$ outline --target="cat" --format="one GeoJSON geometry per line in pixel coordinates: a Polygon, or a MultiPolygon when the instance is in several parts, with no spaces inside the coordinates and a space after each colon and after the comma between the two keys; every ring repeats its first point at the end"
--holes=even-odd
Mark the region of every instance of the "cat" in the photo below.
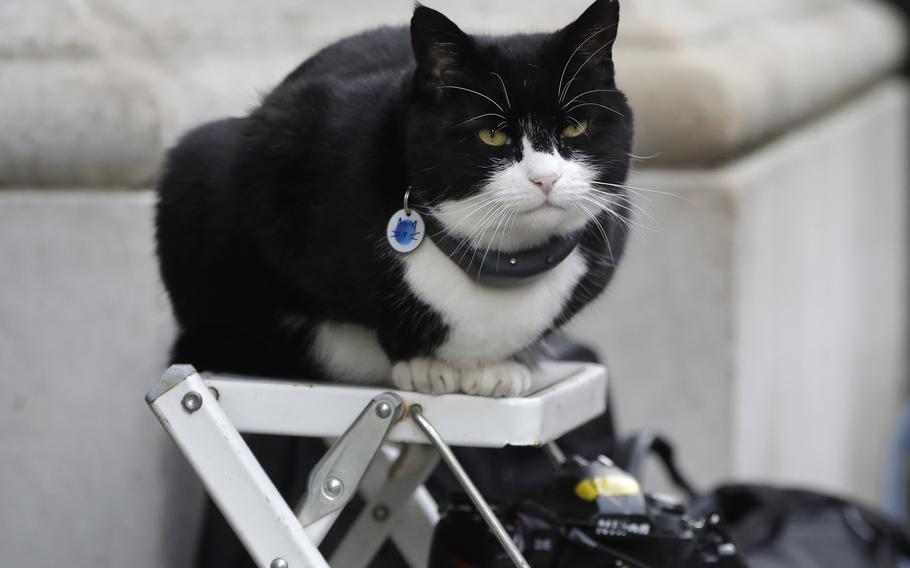
{"type": "Polygon", "coordinates": [[[612,54],[620,14],[617,1],[597,0],[574,22],[556,32],[495,37],[469,35],[438,11],[417,4],[409,27],[383,27],[338,41],[301,63],[249,115],[206,124],[185,135],[169,153],[158,187],[156,218],[159,264],[180,330],[172,358],[208,370],[372,384],[392,384],[401,389],[438,394],[457,392],[488,396],[519,396],[529,389],[529,370],[519,357],[567,321],[606,287],[623,252],[631,204],[623,188],[629,167],[633,125],[631,108],[615,84],[612,54]],[[481,260],[495,272],[519,257],[534,259],[555,246],[566,256],[533,276],[500,286],[480,282],[481,260]],[[388,222],[399,210],[416,211],[426,222],[417,250],[401,253],[389,246],[388,222]]]}
{"type": "MultiPolygon", "coordinates": [[[[455,392],[488,396],[519,396],[530,388],[526,354],[601,293],[610,280],[624,249],[631,204],[623,186],[628,173],[633,130],[632,111],[615,83],[612,53],[620,13],[616,1],[597,0],[575,21],[556,32],[492,37],[467,35],[440,12],[418,5],[408,27],[384,27],[340,40],[301,63],[247,117],[222,119],[190,131],[169,153],[158,187],[156,234],[160,268],[179,328],[171,359],[204,370],[264,376],[377,384],[436,394],[455,392]]],[[[549,470],[541,453],[513,447],[490,454],[480,448],[455,450],[480,489],[507,499],[549,470]]],[[[302,495],[307,474],[324,451],[320,440],[249,436],[247,442],[283,495],[292,504],[302,495]]],[[[210,501],[200,539],[197,565],[223,568],[253,565],[210,501]]],[[[575,448],[600,446],[608,433],[609,419],[590,422],[584,437],[564,440],[575,448]]],[[[448,491],[445,473],[436,473],[427,485],[435,495],[448,491]]],[[[402,565],[386,556],[380,566],[402,565]]]]}

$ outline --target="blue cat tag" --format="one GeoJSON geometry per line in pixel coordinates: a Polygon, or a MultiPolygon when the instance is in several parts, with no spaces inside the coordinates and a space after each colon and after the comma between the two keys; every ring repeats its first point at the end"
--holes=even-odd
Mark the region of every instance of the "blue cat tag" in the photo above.
{"type": "Polygon", "coordinates": [[[407,253],[416,249],[420,244],[425,234],[425,226],[422,217],[413,209],[407,212],[403,209],[396,212],[390,219],[387,226],[387,239],[391,247],[395,250],[402,253],[407,253]]]}

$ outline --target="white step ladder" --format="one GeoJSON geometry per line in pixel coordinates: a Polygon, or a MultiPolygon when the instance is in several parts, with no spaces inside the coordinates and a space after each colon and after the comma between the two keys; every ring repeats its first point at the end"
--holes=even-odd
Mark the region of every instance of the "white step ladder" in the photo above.
{"type": "Polygon", "coordinates": [[[436,504],[422,484],[443,457],[517,567],[529,566],[451,452],[450,446],[494,447],[544,445],[605,411],[607,384],[606,370],[598,365],[571,363],[544,363],[534,374],[532,393],[522,398],[488,398],[455,394],[437,396],[369,387],[295,382],[197,373],[190,365],[172,365],[146,396],[147,403],[196,471],[213,500],[260,568],[364,568],[389,537],[413,568],[424,568],[428,564],[432,532],[439,517],[436,504]],[[310,475],[305,496],[292,512],[243,440],[239,432],[335,439],[310,475]],[[316,548],[348,501],[359,491],[367,504],[328,562],[316,548]]]}

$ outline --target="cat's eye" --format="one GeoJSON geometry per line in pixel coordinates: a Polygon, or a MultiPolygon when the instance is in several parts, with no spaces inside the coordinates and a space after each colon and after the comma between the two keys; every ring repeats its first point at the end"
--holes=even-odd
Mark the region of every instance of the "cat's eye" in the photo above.
{"type": "Polygon", "coordinates": [[[566,127],[563,131],[561,135],[567,138],[574,138],[586,132],[589,124],[587,119],[582,120],[574,122],[570,125],[566,127]]]}
{"type": "Polygon", "coordinates": [[[510,141],[508,134],[503,131],[496,131],[488,129],[482,129],[478,131],[478,135],[482,142],[490,146],[502,146],[510,141]]]}

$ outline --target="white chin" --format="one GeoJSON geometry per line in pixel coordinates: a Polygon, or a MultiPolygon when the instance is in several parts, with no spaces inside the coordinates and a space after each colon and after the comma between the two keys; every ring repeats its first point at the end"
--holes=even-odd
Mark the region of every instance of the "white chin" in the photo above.
{"type": "Polygon", "coordinates": [[[582,213],[575,210],[552,205],[548,205],[530,211],[521,215],[522,223],[530,234],[539,234],[541,238],[545,239],[557,234],[563,234],[572,232],[582,227],[587,222],[587,217],[582,213]]]}
{"type": "MultiPolygon", "coordinates": [[[[454,236],[468,237],[472,247],[483,250],[487,249],[508,252],[523,250],[545,243],[556,235],[568,234],[580,229],[590,220],[586,214],[577,208],[548,205],[543,207],[538,206],[518,212],[506,213],[501,220],[492,221],[485,230],[481,227],[477,227],[473,220],[457,214],[440,215],[439,220],[454,236]]],[[[482,214],[476,217],[483,223],[487,218],[482,214]]]]}
{"type": "Polygon", "coordinates": [[[482,242],[474,242],[473,245],[479,248],[490,247],[508,252],[527,249],[544,243],[556,235],[571,233],[582,228],[587,221],[587,217],[574,211],[554,206],[548,206],[516,214],[508,224],[508,228],[503,227],[496,235],[488,237],[482,242]]]}

